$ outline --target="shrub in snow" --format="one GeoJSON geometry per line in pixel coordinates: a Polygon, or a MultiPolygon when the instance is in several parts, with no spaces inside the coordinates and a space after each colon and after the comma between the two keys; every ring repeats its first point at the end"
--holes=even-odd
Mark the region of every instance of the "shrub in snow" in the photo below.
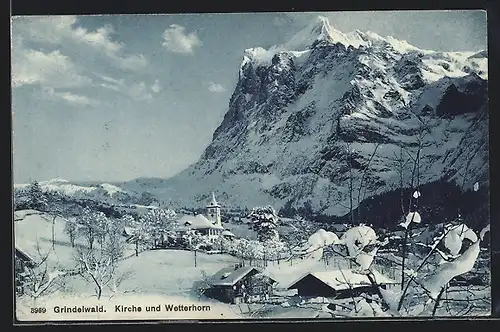
{"type": "Polygon", "coordinates": [[[319,229],[319,230],[309,237],[308,242],[310,246],[311,249],[315,249],[320,247],[324,247],[340,243],[340,240],[336,234],[332,232],[326,231],[323,229],[319,229]]]}
{"type": "Polygon", "coordinates": [[[356,257],[363,252],[364,249],[368,246],[374,245],[378,243],[378,238],[375,232],[371,227],[365,225],[361,225],[349,229],[344,233],[341,239],[342,244],[346,246],[350,257],[356,257]]]}
{"type": "Polygon", "coordinates": [[[308,238],[306,246],[303,253],[304,254],[308,255],[309,258],[316,260],[323,258],[324,249],[332,245],[338,244],[342,243],[338,237],[335,233],[327,231],[320,229],[317,231],[308,238]]]}

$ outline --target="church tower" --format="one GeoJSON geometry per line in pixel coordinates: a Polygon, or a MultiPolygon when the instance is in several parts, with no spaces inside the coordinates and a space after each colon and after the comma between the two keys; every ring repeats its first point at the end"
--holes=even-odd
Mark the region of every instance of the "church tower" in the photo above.
{"type": "Polygon", "coordinates": [[[211,221],[213,223],[211,224],[222,226],[221,219],[221,211],[220,206],[217,201],[216,201],[214,192],[212,192],[212,198],[210,202],[206,207],[207,209],[207,219],[211,221]]]}

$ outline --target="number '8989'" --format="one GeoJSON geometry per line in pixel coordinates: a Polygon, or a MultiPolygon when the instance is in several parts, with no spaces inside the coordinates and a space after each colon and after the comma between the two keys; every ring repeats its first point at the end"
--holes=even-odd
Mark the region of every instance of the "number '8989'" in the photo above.
{"type": "Polygon", "coordinates": [[[46,313],[47,309],[46,311],[46,308],[42,307],[37,307],[35,308],[31,308],[31,313],[46,313]]]}

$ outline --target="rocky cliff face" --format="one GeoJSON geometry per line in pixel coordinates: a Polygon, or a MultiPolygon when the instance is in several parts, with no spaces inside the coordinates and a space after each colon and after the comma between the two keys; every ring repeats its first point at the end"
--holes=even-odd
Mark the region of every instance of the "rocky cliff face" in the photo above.
{"type": "Polygon", "coordinates": [[[488,186],[487,52],[437,52],[418,49],[403,41],[381,37],[373,33],[357,31],[347,34],[334,30],[326,18],[320,17],[286,43],[269,49],[255,48],[246,50],[239,72],[239,80],[229,102],[229,107],[222,122],[213,135],[213,139],[198,162],[176,176],[165,181],[142,179],[123,184],[127,190],[148,190],[174,205],[197,207],[213,191],[226,206],[247,207],[263,204],[272,204],[278,209],[306,209],[322,215],[342,216],[370,197],[402,187],[413,187],[438,180],[453,181],[465,190],[478,181],[482,186],[488,186]]]}

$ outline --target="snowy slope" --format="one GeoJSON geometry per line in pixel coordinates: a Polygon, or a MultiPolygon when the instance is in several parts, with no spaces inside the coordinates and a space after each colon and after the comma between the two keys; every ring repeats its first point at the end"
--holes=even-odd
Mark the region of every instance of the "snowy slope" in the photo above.
{"type": "MultiPolygon", "coordinates": [[[[75,250],[71,245],[68,235],[64,233],[64,229],[66,220],[57,216],[54,223],[55,245],[52,249],[52,224],[55,218],[52,215],[34,210],[23,210],[14,212],[14,246],[26,253],[36,261],[40,261],[44,257],[48,255],[47,262],[50,268],[72,269],[75,264],[73,258],[75,250]]],[[[81,241],[76,241],[77,246],[81,245],[81,241]]]]}
{"type": "MultiPolygon", "coordinates": [[[[213,135],[213,139],[197,163],[170,179],[139,179],[125,183],[122,187],[130,191],[149,191],[174,205],[197,208],[212,190],[226,207],[249,207],[271,203],[278,209],[308,209],[322,215],[341,216],[349,211],[349,180],[354,179],[354,187],[363,186],[363,191],[355,190],[353,208],[363,199],[397,188],[399,179],[394,160],[401,148],[415,157],[419,139],[422,143],[420,170],[420,184],[444,178],[462,184],[478,181],[487,185],[487,126],[484,114],[487,110],[487,52],[439,52],[423,50],[391,37],[384,38],[371,32],[343,33],[333,29],[326,18],[320,17],[286,42],[266,50],[260,47],[250,48],[245,52],[239,71],[239,78],[224,119],[213,135]],[[465,164],[473,165],[467,181],[460,181],[456,174],[464,172],[465,164]],[[362,168],[370,162],[366,176],[362,168]],[[468,162],[471,155],[478,157],[468,162]]],[[[411,174],[408,168],[403,176],[406,187],[410,184],[411,174]]]]}
{"type": "MultiPolygon", "coordinates": [[[[14,247],[29,255],[34,260],[38,262],[47,257],[46,263],[49,269],[59,269],[70,270],[75,267],[74,255],[81,246],[86,245],[80,237],[75,240],[75,247],[72,247],[69,237],[64,231],[67,220],[63,218],[55,216],[51,214],[34,210],[21,210],[14,212],[14,247]],[[54,246],[52,246],[52,228],[54,225],[54,246]]],[[[133,244],[127,244],[124,255],[127,256],[134,252],[133,244]]]]}

